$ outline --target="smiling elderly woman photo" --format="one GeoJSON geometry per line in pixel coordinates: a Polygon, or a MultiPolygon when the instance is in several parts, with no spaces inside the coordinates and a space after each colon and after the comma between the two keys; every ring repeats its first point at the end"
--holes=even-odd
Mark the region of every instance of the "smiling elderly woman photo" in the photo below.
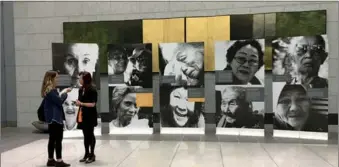
{"type": "Polygon", "coordinates": [[[312,108],[312,99],[308,95],[306,89],[301,85],[285,85],[282,89],[278,99],[274,113],[274,129],[283,130],[311,131],[323,132],[327,132],[328,128],[326,115],[322,114],[318,112],[312,108]]]}
{"type": "Polygon", "coordinates": [[[205,120],[203,115],[204,107],[203,103],[199,102],[192,102],[188,101],[188,92],[186,87],[181,87],[161,86],[161,92],[162,96],[160,97],[161,117],[161,121],[162,127],[178,127],[205,128],[205,120]]]}

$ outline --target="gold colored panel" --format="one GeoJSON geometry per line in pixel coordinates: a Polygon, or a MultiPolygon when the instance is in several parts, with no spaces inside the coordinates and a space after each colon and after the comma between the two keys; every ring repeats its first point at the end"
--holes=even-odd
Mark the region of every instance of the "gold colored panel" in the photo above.
{"type": "Polygon", "coordinates": [[[185,37],[184,18],[176,18],[174,19],[161,19],[147,20],[143,20],[143,43],[152,43],[152,55],[153,53],[152,60],[153,62],[152,67],[152,71],[155,72],[159,72],[159,53],[158,45],[159,43],[172,42],[184,42],[185,37]]]}
{"type": "Polygon", "coordinates": [[[163,41],[164,37],[163,38],[164,33],[163,30],[164,24],[164,20],[143,20],[143,43],[152,43],[152,71],[155,72],[159,72],[159,63],[158,44],[159,42],[163,41]]]}
{"type": "Polygon", "coordinates": [[[205,71],[214,71],[215,69],[214,50],[214,45],[215,41],[228,40],[230,39],[230,16],[218,16],[214,17],[207,17],[191,18],[187,18],[186,21],[186,42],[204,42],[205,51],[204,60],[205,71]]]}
{"type": "Polygon", "coordinates": [[[164,20],[164,42],[185,42],[185,30],[184,23],[185,25],[185,20],[184,18],[181,18],[177,19],[168,19],[164,20]]]}
{"type": "Polygon", "coordinates": [[[153,107],[153,93],[137,93],[136,96],[136,103],[137,107],[153,107]]]}
{"type": "Polygon", "coordinates": [[[188,98],[188,102],[205,102],[205,98],[188,98]]]}

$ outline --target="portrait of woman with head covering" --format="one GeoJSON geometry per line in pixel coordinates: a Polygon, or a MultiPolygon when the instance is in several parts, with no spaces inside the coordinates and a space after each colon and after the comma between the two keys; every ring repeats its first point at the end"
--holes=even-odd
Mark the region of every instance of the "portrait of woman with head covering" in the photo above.
{"type": "Polygon", "coordinates": [[[318,100],[322,100],[313,97],[311,98],[308,94],[304,86],[300,85],[289,85],[287,84],[282,87],[281,91],[278,95],[274,109],[274,129],[281,130],[311,131],[316,132],[328,132],[328,127],[327,114],[322,113],[317,110],[314,105],[313,101],[318,100]]]}

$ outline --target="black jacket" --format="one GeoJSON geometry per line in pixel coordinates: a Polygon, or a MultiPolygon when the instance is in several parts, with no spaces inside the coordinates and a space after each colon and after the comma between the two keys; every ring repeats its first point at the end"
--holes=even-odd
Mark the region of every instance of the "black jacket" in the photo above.
{"type": "MultiPolygon", "coordinates": [[[[78,118],[80,113],[79,111],[78,114],[77,118],[78,128],[81,129],[85,126],[88,127],[94,127],[98,125],[97,118],[97,107],[83,107],[83,106],[81,107],[82,111],[82,122],[78,122],[78,118]]],[[[93,87],[89,87],[91,88],[86,89],[83,95],[84,88],[79,89],[79,91],[78,100],[83,103],[97,103],[97,99],[98,95],[96,89],[93,87]]]]}

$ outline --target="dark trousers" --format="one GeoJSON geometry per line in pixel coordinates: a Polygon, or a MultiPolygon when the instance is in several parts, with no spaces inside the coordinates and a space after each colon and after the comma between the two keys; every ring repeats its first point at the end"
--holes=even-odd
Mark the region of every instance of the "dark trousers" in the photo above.
{"type": "Polygon", "coordinates": [[[56,158],[58,159],[62,159],[62,148],[63,130],[63,126],[64,125],[53,122],[51,125],[50,123],[48,127],[49,129],[49,133],[48,150],[48,157],[49,159],[53,159],[54,157],[54,149],[56,153],[56,158]]]}
{"type": "Polygon", "coordinates": [[[96,139],[94,133],[94,127],[92,126],[83,126],[82,131],[83,131],[84,139],[85,154],[87,155],[92,154],[94,154],[95,145],[96,143],[96,139]]]}

